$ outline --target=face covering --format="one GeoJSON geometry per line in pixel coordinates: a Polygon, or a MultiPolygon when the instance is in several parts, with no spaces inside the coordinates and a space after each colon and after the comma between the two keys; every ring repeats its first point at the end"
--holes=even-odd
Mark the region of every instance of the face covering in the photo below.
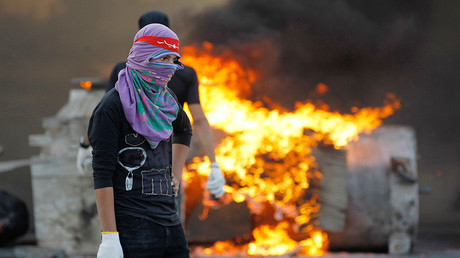
{"type": "Polygon", "coordinates": [[[176,118],[179,110],[179,106],[173,96],[167,88],[167,84],[177,69],[182,69],[183,65],[178,61],[174,63],[167,63],[153,60],[169,55],[173,55],[180,57],[178,53],[179,47],[179,41],[176,35],[170,29],[163,25],[159,24],[150,24],[141,29],[136,35],[128,58],[127,67],[120,72],[115,88],[119,93],[125,116],[127,120],[135,131],[144,136],[152,149],[156,148],[161,141],[168,139],[171,135],[173,130],[172,123],[176,118]]]}
{"type": "Polygon", "coordinates": [[[183,65],[180,63],[169,63],[157,61],[149,61],[160,58],[166,55],[172,55],[174,52],[163,50],[150,57],[147,64],[151,69],[142,71],[144,75],[143,78],[149,82],[159,86],[166,86],[169,81],[177,69],[182,69],[183,65]]]}

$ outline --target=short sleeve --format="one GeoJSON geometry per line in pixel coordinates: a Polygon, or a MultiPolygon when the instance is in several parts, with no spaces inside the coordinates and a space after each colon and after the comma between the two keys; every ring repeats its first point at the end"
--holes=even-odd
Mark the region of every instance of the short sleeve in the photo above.
{"type": "Polygon", "coordinates": [[[200,103],[199,90],[199,83],[198,78],[196,72],[193,68],[187,66],[188,70],[186,74],[187,78],[186,77],[187,87],[187,93],[186,102],[189,104],[187,105],[200,103]]]}

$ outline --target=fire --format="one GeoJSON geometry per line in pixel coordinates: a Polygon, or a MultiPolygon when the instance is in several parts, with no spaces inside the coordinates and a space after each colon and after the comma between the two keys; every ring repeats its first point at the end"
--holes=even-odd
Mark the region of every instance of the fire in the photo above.
{"type": "Polygon", "coordinates": [[[253,233],[255,241],[249,244],[248,254],[253,255],[282,255],[294,251],[298,245],[296,241],[292,240],[287,233],[287,230],[289,226],[287,222],[280,222],[275,228],[265,225],[255,229],[253,233]]]}
{"type": "Polygon", "coordinates": [[[92,82],[90,81],[81,81],[80,84],[80,86],[86,90],[90,90],[92,87],[92,82]]]}
{"type": "MultiPolygon", "coordinates": [[[[401,106],[394,95],[388,94],[384,107],[376,108],[352,108],[351,115],[328,111],[328,108],[319,108],[310,102],[296,103],[295,110],[291,112],[267,108],[260,102],[252,102],[240,96],[249,92],[258,75],[256,71],[245,69],[228,53],[212,55],[213,46],[206,42],[201,49],[194,47],[185,47],[181,60],[186,64],[192,65],[198,74],[200,85],[200,97],[204,111],[212,127],[225,132],[226,136],[216,148],[216,158],[227,180],[226,192],[237,202],[247,201],[252,214],[261,215],[267,206],[272,206],[275,225],[257,225],[253,232],[254,241],[243,247],[249,255],[277,255],[291,252],[312,255],[321,255],[327,248],[327,235],[314,227],[314,219],[319,210],[318,196],[313,195],[307,200],[304,196],[311,180],[321,178],[321,174],[316,168],[312,151],[319,143],[332,145],[336,148],[345,148],[349,142],[356,140],[361,132],[369,133],[383,123],[381,119],[389,116],[401,106]]],[[[188,166],[189,171],[196,171],[205,179],[209,171],[209,159],[197,157],[188,166]]],[[[237,250],[236,246],[228,242],[217,242],[214,247],[207,249],[205,253],[219,253],[218,249],[237,250]]],[[[326,85],[318,83],[317,90],[323,95],[328,89],[326,85]]]]}

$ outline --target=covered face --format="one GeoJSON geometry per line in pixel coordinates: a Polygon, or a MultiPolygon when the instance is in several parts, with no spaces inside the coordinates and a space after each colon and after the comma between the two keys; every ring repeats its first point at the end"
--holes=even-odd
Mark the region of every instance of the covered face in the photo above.
{"type": "Polygon", "coordinates": [[[161,141],[167,139],[172,135],[173,129],[172,123],[176,118],[180,108],[176,101],[172,92],[167,89],[167,84],[176,70],[184,66],[177,60],[180,58],[179,51],[179,40],[176,34],[167,27],[161,24],[151,24],[142,28],[135,36],[132,47],[129,54],[125,69],[121,70],[115,88],[118,91],[126,119],[135,131],[143,136],[147,141],[152,149],[156,148],[161,141]]]}
{"type": "Polygon", "coordinates": [[[162,57],[172,55],[180,59],[179,48],[179,39],[175,33],[167,27],[161,24],[153,23],[144,27],[135,35],[133,44],[128,57],[127,68],[143,72],[142,74],[150,76],[154,83],[160,86],[165,86],[177,69],[182,69],[183,65],[180,61],[176,61],[173,63],[158,61],[162,57]]]}

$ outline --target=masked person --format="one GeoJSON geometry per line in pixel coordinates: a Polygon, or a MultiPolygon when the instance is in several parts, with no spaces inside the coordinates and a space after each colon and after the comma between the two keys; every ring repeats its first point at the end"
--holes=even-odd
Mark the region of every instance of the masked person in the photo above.
{"type": "MultiPolygon", "coordinates": [[[[206,185],[206,189],[209,190],[213,197],[217,198],[221,197],[224,193],[225,178],[215,158],[214,145],[211,128],[202,108],[200,101],[198,88],[199,84],[195,70],[191,67],[184,65],[184,69],[178,70],[171,79],[168,86],[176,95],[181,105],[188,104],[193,121],[193,126],[194,136],[196,136],[200,145],[210,160],[211,164],[210,168],[211,170],[206,185]]],[[[169,20],[167,15],[159,11],[154,10],[145,13],[139,18],[138,22],[139,30],[150,23],[159,23],[169,27],[169,20]]],[[[113,88],[118,78],[118,73],[126,67],[126,62],[121,62],[114,67],[110,76],[107,90],[113,88]]],[[[179,192],[178,201],[178,207],[180,210],[180,203],[181,195],[179,192]]]]}
{"type": "Polygon", "coordinates": [[[192,134],[190,121],[167,84],[176,70],[184,68],[179,59],[179,40],[176,34],[163,24],[151,24],[144,27],[135,35],[133,44],[127,59],[126,68],[119,73],[115,88],[107,92],[93,112],[89,123],[88,137],[93,149],[93,174],[97,208],[102,230],[102,240],[96,257],[182,257],[189,257],[189,251],[181,222],[176,210],[175,197],[178,183],[176,179],[180,178],[189,147],[192,134]]]}

